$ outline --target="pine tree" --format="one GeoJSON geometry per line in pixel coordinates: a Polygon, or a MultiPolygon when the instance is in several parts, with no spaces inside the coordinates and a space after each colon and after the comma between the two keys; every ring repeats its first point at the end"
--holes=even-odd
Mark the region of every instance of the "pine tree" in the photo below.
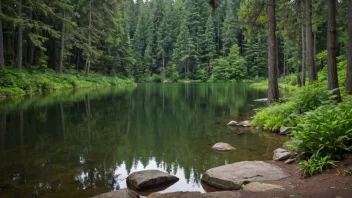
{"type": "Polygon", "coordinates": [[[197,59],[197,55],[195,50],[195,46],[189,32],[187,19],[183,19],[180,29],[180,32],[177,38],[177,40],[175,44],[173,55],[175,61],[178,65],[181,71],[183,66],[183,69],[185,77],[189,74],[192,64],[191,66],[191,61],[197,59]]]}
{"type": "Polygon", "coordinates": [[[227,6],[226,11],[226,15],[225,19],[223,23],[223,30],[222,34],[223,46],[223,54],[225,57],[229,53],[230,49],[237,41],[237,35],[239,31],[239,27],[237,24],[237,22],[232,10],[231,6],[227,6]]]}
{"type": "Polygon", "coordinates": [[[207,71],[209,75],[210,73],[210,62],[216,55],[216,50],[215,35],[215,31],[213,18],[211,14],[210,14],[207,21],[206,26],[205,35],[202,37],[204,37],[203,46],[203,57],[206,61],[207,65],[207,71]]]}

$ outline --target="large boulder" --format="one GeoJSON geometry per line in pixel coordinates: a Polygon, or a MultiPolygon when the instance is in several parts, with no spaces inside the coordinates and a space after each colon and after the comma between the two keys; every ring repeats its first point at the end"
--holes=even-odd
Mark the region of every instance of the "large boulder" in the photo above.
{"type": "Polygon", "coordinates": [[[218,142],[220,143],[216,143],[212,148],[218,151],[229,151],[237,149],[235,148],[229,144],[228,143],[218,142]]]}
{"type": "Polygon", "coordinates": [[[163,194],[157,193],[150,194],[147,198],[226,198],[239,198],[240,196],[240,192],[230,191],[222,191],[218,192],[205,193],[195,192],[179,192],[167,193],[163,194]]]}
{"type": "Polygon", "coordinates": [[[239,126],[250,127],[251,125],[251,121],[249,120],[245,120],[247,121],[243,121],[237,124],[237,126],[239,126]]]}
{"type": "Polygon", "coordinates": [[[127,189],[123,189],[113,192],[106,193],[93,197],[94,198],[139,198],[140,196],[135,192],[131,190],[127,189]]]}
{"type": "Polygon", "coordinates": [[[227,190],[239,190],[243,184],[246,184],[252,182],[258,182],[273,181],[282,179],[291,176],[280,168],[274,165],[269,164],[262,161],[244,161],[210,169],[206,171],[201,180],[208,185],[227,190]]]}
{"type": "Polygon", "coordinates": [[[158,170],[144,170],[146,171],[141,171],[135,172],[129,175],[126,180],[128,187],[134,189],[138,190],[142,190],[154,188],[178,181],[179,179],[175,176],[169,174],[158,170]]]}
{"type": "Polygon", "coordinates": [[[279,148],[274,151],[273,160],[278,161],[283,161],[289,159],[293,154],[287,151],[286,149],[279,148]]]}

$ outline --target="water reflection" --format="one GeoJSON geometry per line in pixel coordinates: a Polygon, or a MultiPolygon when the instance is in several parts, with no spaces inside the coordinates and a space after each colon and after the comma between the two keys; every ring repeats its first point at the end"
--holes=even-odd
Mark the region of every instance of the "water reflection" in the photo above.
{"type": "Polygon", "coordinates": [[[82,90],[65,93],[53,93],[46,96],[34,96],[23,98],[0,100],[0,151],[2,159],[0,163],[0,192],[2,197],[41,197],[45,196],[72,197],[86,197],[126,187],[125,179],[131,172],[148,169],[154,169],[166,171],[181,178],[177,183],[161,191],[165,192],[180,191],[205,191],[200,182],[201,175],[208,169],[213,167],[244,160],[261,160],[270,159],[272,151],[284,142],[283,137],[244,128],[232,128],[225,125],[231,119],[241,120],[248,119],[253,113],[253,109],[260,107],[261,103],[253,103],[254,99],[265,97],[265,92],[250,89],[247,84],[141,84],[137,88],[117,89],[82,90]],[[236,151],[228,153],[219,153],[212,150],[211,145],[224,140],[236,147],[236,151]]]}

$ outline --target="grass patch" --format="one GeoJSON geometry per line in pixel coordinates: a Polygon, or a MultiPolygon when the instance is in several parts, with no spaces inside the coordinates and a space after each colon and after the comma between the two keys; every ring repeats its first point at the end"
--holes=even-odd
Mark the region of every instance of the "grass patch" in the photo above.
{"type": "Polygon", "coordinates": [[[69,70],[62,74],[58,74],[52,70],[49,69],[42,71],[28,69],[21,72],[15,70],[11,70],[8,69],[4,70],[0,70],[0,96],[6,97],[11,96],[16,96],[28,94],[33,93],[38,93],[51,91],[68,89],[77,88],[98,87],[109,86],[132,86],[135,84],[133,80],[127,79],[122,79],[115,77],[109,76],[105,76],[96,73],[92,73],[88,76],[84,76],[83,73],[73,70],[69,70]]]}

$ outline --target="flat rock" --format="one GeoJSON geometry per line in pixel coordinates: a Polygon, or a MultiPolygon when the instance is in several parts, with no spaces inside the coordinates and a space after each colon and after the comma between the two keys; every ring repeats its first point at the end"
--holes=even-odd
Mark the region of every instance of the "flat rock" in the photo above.
{"type": "Polygon", "coordinates": [[[177,177],[161,171],[157,170],[146,170],[144,171],[140,171],[132,173],[128,176],[126,180],[128,187],[134,189],[139,190],[143,190],[147,189],[156,188],[179,180],[177,177]]]}
{"type": "Polygon", "coordinates": [[[293,154],[287,151],[286,149],[279,148],[274,151],[273,160],[278,161],[283,161],[289,159],[293,154]]]}
{"type": "Polygon", "coordinates": [[[237,149],[235,148],[229,144],[228,143],[218,142],[220,143],[216,143],[212,148],[218,151],[229,151],[237,149]]]}
{"type": "Polygon", "coordinates": [[[113,192],[106,193],[92,197],[95,198],[139,198],[140,196],[135,192],[131,190],[127,189],[123,189],[113,192]]]}
{"type": "Polygon", "coordinates": [[[239,123],[238,122],[233,120],[231,121],[226,125],[231,126],[235,126],[239,123]]]}
{"type": "Polygon", "coordinates": [[[150,194],[147,198],[226,198],[237,198],[241,197],[240,192],[230,191],[221,191],[219,192],[204,193],[196,192],[179,192],[167,193],[163,194],[157,193],[150,194]]]}
{"type": "Polygon", "coordinates": [[[245,120],[247,121],[243,121],[237,124],[237,126],[239,126],[250,127],[251,125],[251,121],[249,120],[245,120]]]}
{"type": "Polygon", "coordinates": [[[285,163],[286,164],[290,164],[294,163],[297,159],[298,158],[290,158],[286,160],[285,163]]]}
{"type": "Polygon", "coordinates": [[[280,127],[280,134],[283,135],[291,133],[294,128],[295,127],[280,127]]]}
{"type": "Polygon", "coordinates": [[[268,98],[261,98],[263,99],[259,99],[253,100],[256,102],[267,102],[268,100],[268,98]]]}
{"type": "Polygon", "coordinates": [[[258,182],[251,182],[250,184],[244,185],[242,189],[245,191],[260,192],[262,192],[272,190],[284,190],[284,188],[282,186],[278,185],[264,183],[258,182]]]}
{"type": "Polygon", "coordinates": [[[262,161],[244,161],[210,169],[206,171],[201,180],[208,185],[227,190],[239,190],[243,184],[246,184],[252,182],[257,182],[274,181],[282,179],[291,176],[280,168],[274,165],[269,164],[262,161]]]}

